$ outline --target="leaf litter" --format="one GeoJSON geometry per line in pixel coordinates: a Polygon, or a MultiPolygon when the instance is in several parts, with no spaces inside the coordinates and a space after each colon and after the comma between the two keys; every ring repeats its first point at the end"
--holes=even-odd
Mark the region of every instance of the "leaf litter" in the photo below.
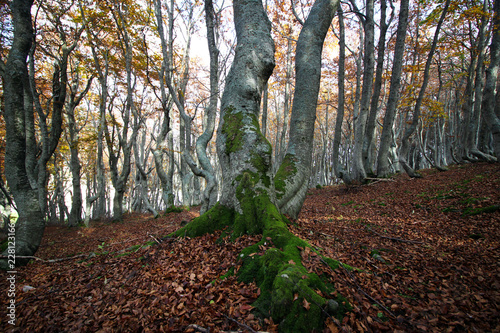
{"type": "MultiPolygon", "coordinates": [[[[378,181],[362,186],[333,186],[310,190],[301,213],[290,229],[297,235],[305,239],[323,255],[344,263],[336,271],[330,270],[316,253],[307,248],[302,251],[302,261],[308,270],[328,276],[339,294],[347,298],[353,308],[340,322],[327,317],[324,332],[500,332],[500,195],[500,168],[498,164],[477,163],[451,167],[449,171],[423,170],[423,179],[411,179],[402,174],[394,176],[391,181],[378,181]]],[[[0,308],[0,330],[17,332],[166,332],[277,331],[278,324],[269,319],[262,320],[253,314],[251,305],[261,292],[255,285],[239,283],[233,273],[239,269],[238,254],[242,249],[259,241],[261,236],[243,236],[233,242],[221,237],[221,232],[192,239],[170,239],[162,237],[179,228],[182,222],[198,216],[195,208],[192,212],[170,213],[156,220],[145,214],[128,213],[123,222],[98,221],[86,228],[47,227],[37,257],[44,260],[75,257],[69,260],[54,262],[36,260],[16,272],[16,327],[9,325],[5,306],[0,308]]],[[[4,291],[9,287],[3,271],[0,277],[0,289],[4,291]]],[[[2,304],[7,304],[7,292],[2,292],[2,304]]],[[[316,305],[303,299],[305,309],[316,305]]]]}

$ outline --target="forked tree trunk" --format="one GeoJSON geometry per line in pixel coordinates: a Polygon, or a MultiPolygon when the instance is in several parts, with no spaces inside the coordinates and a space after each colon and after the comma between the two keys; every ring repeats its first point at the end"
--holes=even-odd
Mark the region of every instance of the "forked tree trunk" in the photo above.
{"type": "MultiPolygon", "coordinates": [[[[19,216],[15,226],[15,256],[31,256],[37,251],[42,238],[45,226],[41,208],[39,204],[37,190],[31,187],[28,177],[26,165],[26,157],[27,153],[25,120],[27,112],[33,112],[33,110],[26,110],[24,102],[25,95],[30,94],[27,65],[27,57],[30,50],[33,34],[30,10],[33,2],[32,0],[18,0],[10,2],[14,28],[14,36],[13,41],[6,64],[3,79],[4,88],[6,133],[5,174],[10,189],[13,195],[19,216]]],[[[15,263],[2,259],[0,263],[0,269],[14,269],[13,265],[17,266],[26,264],[27,260],[16,259],[15,263]]],[[[2,255],[13,254],[7,248],[2,255]]]]}
{"type": "MultiPolygon", "coordinates": [[[[266,83],[274,68],[274,43],[270,34],[271,25],[260,0],[233,0],[237,42],[234,61],[227,77],[221,105],[221,113],[217,138],[217,147],[223,178],[222,184],[223,188],[221,200],[213,208],[175,233],[179,236],[196,236],[228,226],[233,238],[246,234],[263,234],[260,242],[243,250],[239,257],[243,262],[238,274],[241,282],[255,282],[261,289],[261,294],[253,305],[258,313],[266,317],[271,316],[280,326],[280,331],[301,332],[321,329],[325,313],[337,314],[339,310],[338,302],[324,297],[334,292],[319,276],[306,270],[301,261],[301,251],[313,251],[307,243],[290,233],[283,217],[275,204],[275,191],[271,163],[272,151],[271,146],[259,129],[259,112],[262,93],[266,83]],[[305,300],[313,305],[307,310],[303,306],[305,300]],[[268,248],[258,255],[263,247],[268,248]],[[317,290],[324,296],[318,295],[317,290]]],[[[310,149],[308,158],[299,152],[309,137],[303,133],[288,160],[296,161],[307,183],[310,167],[306,162],[311,160],[310,149]]],[[[303,39],[313,42],[313,47],[302,49],[297,55],[300,65],[311,61],[311,54],[318,51],[317,46],[323,42],[313,31],[305,28],[303,39]]],[[[324,5],[335,14],[337,1],[319,0],[313,7],[309,16],[315,19],[309,25],[329,26],[330,22],[322,22],[320,12],[324,5]]],[[[305,71],[319,76],[320,61],[314,71],[312,67],[305,71]]],[[[303,109],[315,108],[317,93],[316,98],[303,109]]],[[[312,125],[307,130],[313,130],[314,119],[301,119],[312,125]]],[[[295,178],[296,172],[287,168],[286,172],[295,178]]],[[[313,94],[308,86],[303,89],[306,94],[313,94]]],[[[334,266],[334,262],[327,259],[329,265],[334,266]]],[[[296,96],[295,101],[304,101],[296,96]]],[[[301,187],[303,179],[299,179],[301,187]]],[[[311,83],[311,78],[306,82],[311,83]]]]}

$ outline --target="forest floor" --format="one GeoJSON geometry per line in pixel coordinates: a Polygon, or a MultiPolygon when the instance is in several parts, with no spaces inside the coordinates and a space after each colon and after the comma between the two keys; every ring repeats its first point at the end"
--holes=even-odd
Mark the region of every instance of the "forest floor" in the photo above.
{"type": "MultiPolygon", "coordinates": [[[[376,181],[368,185],[347,187],[342,185],[310,190],[303,209],[291,230],[314,246],[323,254],[355,268],[351,270],[340,268],[335,271],[325,269],[340,294],[348,299],[353,308],[340,323],[327,318],[325,332],[403,331],[408,332],[500,332],[500,185],[500,164],[476,164],[451,167],[449,171],[423,170],[424,179],[411,179],[401,173],[390,180],[376,181]]],[[[220,280],[233,267],[238,270],[238,253],[244,248],[258,241],[258,236],[243,236],[233,243],[226,239],[218,242],[219,234],[190,239],[160,239],[197,215],[194,211],[169,214],[154,220],[150,215],[130,214],[120,223],[105,221],[93,222],[90,228],[47,227],[36,261],[16,271],[16,327],[9,325],[6,311],[8,282],[6,272],[0,273],[0,331],[45,332],[147,332],[243,331],[277,331],[277,324],[269,320],[261,321],[251,313],[251,305],[260,292],[256,286],[239,283],[234,275],[220,280]],[[140,248],[147,241],[161,244],[140,248]],[[67,258],[56,262],[49,259],[67,258]]]]}

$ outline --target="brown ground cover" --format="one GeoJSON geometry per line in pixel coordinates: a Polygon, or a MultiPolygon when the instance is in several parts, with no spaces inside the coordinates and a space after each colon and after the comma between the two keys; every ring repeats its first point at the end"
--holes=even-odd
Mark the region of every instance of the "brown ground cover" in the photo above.
{"type": "MultiPolygon", "coordinates": [[[[377,180],[368,185],[347,187],[343,185],[311,190],[299,217],[291,231],[309,241],[321,254],[340,261],[355,269],[343,268],[331,272],[314,253],[303,253],[303,261],[307,268],[329,277],[339,293],[348,299],[352,307],[341,322],[327,318],[325,331],[344,332],[384,331],[427,332],[500,332],[500,164],[476,164],[451,167],[449,171],[423,170],[423,179],[411,179],[404,175],[398,175],[389,180],[377,180]]],[[[275,331],[278,325],[269,320],[261,321],[251,313],[251,304],[260,293],[256,286],[239,283],[235,276],[222,277],[232,270],[238,271],[238,253],[244,248],[258,241],[258,236],[244,236],[233,243],[226,239],[218,240],[221,233],[192,239],[161,239],[178,228],[182,221],[188,221],[198,215],[195,209],[190,212],[171,213],[158,219],[142,214],[129,214],[121,223],[93,222],[90,228],[47,227],[37,260],[16,271],[16,328],[9,325],[5,306],[0,307],[0,331],[43,332],[137,332],[250,331],[275,331]],[[156,245],[139,247],[149,241],[156,245]],[[35,288],[24,292],[26,285],[35,288]],[[59,261],[48,260],[66,258],[59,261]]],[[[0,275],[1,304],[7,304],[8,277],[3,271],[0,275]]]]}

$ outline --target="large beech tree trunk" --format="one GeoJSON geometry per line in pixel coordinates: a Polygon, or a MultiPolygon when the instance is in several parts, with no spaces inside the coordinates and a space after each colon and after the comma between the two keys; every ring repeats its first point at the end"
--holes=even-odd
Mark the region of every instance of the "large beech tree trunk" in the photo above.
{"type": "MultiPolygon", "coordinates": [[[[223,189],[220,201],[211,209],[176,232],[177,236],[196,236],[229,226],[227,230],[235,238],[245,234],[263,234],[260,242],[243,250],[239,257],[242,261],[242,266],[238,273],[240,281],[257,283],[262,293],[253,305],[257,313],[266,317],[271,316],[275,322],[280,324],[280,330],[287,332],[302,332],[321,329],[325,313],[339,314],[339,304],[330,298],[333,290],[323,277],[307,271],[302,262],[302,256],[313,251],[308,243],[293,235],[287,228],[286,220],[276,206],[275,184],[272,172],[272,147],[259,129],[259,111],[261,98],[265,85],[275,66],[274,43],[270,34],[271,25],[260,0],[233,0],[237,41],[235,58],[227,77],[221,104],[221,112],[217,138],[217,149],[223,176],[222,184],[223,189]],[[313,305],[307,310],[303,307],[304,300],[313,305]]],[[[300,38],[308,47],[298,47],[297,53],[298,63],[303,64],[313,62],[324,38],[318,37],[314,26],[328,26],[339,2],[327,0],[319,0],[313,7],[300,38]],[[332,12],[329,21],[320,13],[326,9],[332,12]]],[[[299,186],[308,181],[312,148],[305,154],[301,152],[311,145],[314,120],[304,116],[295,120],[299,125],[302,120],[303,131],[296,129],[301,135],[285,159],[294,162],[302,177],[293,178],[300,182],[299,186]]],[[[295,97],[295,102],[307,100],[309,104],[302,111],[314,118],[318,89],[309,90],[312,80],[310,76],[307,81],[297,79],[304,94],[316,94],[315,98],[295,97]]],[[[319,81],[320,61],[308,67],[307,72],[319,81]]],[[[296,174],[293,166],[282,170],[282,174],[288,173],[292,179],[296,174]]],[[[336,263],[327,258],[328,265],[334,268],[336,263]]],[[[297,65],[298,77],[305,75],[297,65]]],[[[282,178],[288,184],[292,182],[282,178]]]]}
{"type": "MultiPolygon", "coordinates": [[[[14,36],[13,41],[6,64],[3,79],[5,104],[6,140],[5,165],[5,174],[10,189],[13,195],[19,216],[15,228],[15,256],[31,256],[38,250],[43,234],[45,225],[36,189],[31,186],[28,177],[26,163],[27,150],[26,139],[26,113],[34,111],[25,109],[25,95],[30,94],[27,65],[27,57],[30,50],[33,35],[31,13],[32,0],[16,0],[9,3],[12,13],[14,29],[14,36]]],[[[0,260],[0,269],[12,269],[5,260],[0,260]]],[[[15,266],[26,264],[26,260],[16,259],[15,266]]],[[[8,255],[7,249],[3,254],[8,255]]]]}

